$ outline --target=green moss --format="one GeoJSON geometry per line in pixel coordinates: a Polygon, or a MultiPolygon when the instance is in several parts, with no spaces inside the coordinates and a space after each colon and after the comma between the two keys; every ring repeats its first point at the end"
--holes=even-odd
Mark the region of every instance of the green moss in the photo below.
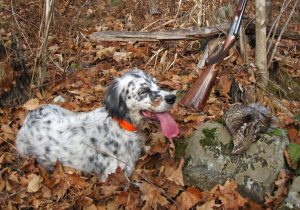
{"type": "Polygon", "coordinates": [[[175,159],[178,160],[182,157],[186,156],[185,155],[185,153],[187,145],[187,141],[184,139],[179,139],[175,141],[175,159]]]}
{"type": "Polygon", "coordinates": [[[78,68],[79,66],[79,64],[74,62],[73,61],[70,65],[70,67],[74,70],[78,68]]]}
{"type": "Polygon", "coordinates": [[[217,145],[216,136],[216,132],[217,128],[207,129],[209,128],[204,128],[202,131],[203,135],[204,133],[204,138],[200,139],[200,144],[204,147],[209,146],[213,146],[217,145]]]}
{"type": "Polygon", "coordinates": [[[224,119],[222,118],[218,118],[214,120],[216,121],[214,122],[216,122],[223,125],[224,127],[226,125],[224,119]]]}
{"type": "Polygon", "coordinates": [[[295,122],[300,122],[300,113],[296,115],[293,117],[293,118],[295,122]]]}
{"type": "Polygon", "coordinates": [[[123,1],[121,0],[112,0],[110,1],[113,6],[117,6],[123,1]]]}
{"type": "Polygon", "coordinates": [[[268,134],[270,136],[276,136],[281,137],[285,135],[285,133],[284,129],[279,128],[275,128],[270,131],[265,134],[268,134]]]}

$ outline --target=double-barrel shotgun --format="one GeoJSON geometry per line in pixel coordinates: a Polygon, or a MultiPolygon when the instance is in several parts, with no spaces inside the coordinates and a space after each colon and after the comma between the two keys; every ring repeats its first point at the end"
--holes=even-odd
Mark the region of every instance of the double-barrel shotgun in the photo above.
{"type": "Polygon", "coordinates": [[[205,60],[206,68],[202,70],[197,80],[193,84],[191,88],[188,91],[183,98],[180,103],[186,106],[191,106],[198,111],[202,111],[207,101],[219,71],[221,62],[227,54],[230,49],[234,44],[237,39],[242,19],[245,9],[248,0],[239,0],[237,6],[233,19],[226,38],[224,43],[221,49],[217,53],[210,56],[205,60]]]}

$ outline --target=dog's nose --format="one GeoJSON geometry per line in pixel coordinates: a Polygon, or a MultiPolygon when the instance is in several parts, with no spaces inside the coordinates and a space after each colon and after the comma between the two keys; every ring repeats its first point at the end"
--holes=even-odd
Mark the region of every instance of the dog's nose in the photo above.
{"type": "Polygon", "coordinates": [[[165,96],[165,100],[167,103],[171,105],[175,103],[176,97],[175,95],[171,94],[165,96]]]}

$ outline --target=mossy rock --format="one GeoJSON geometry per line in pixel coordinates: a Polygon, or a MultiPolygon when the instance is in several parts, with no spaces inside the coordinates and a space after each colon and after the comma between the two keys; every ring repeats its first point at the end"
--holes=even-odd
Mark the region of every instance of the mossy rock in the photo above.
{"type": "MultiPolygon", "coordinates": [[[[260,203],[264,203],[264,197],[266,193],[272,193],[275,181],[279,172],[284,166],[283,150],[288,145],[288,139],[285,132],[281,132],[280,135],[263,134],[261,139],[251,144],[250,148],[243,154],[239,155],[235,155],[231,154],[233,146],[232,139],[226,127],[219,123],[215,122],[207,122],[202,124],[194,134],[190,138],[186,139],[185,161],[184,174],[185,184],[191,185],[195,185],[204,190],[208,190],[218,184],[222,184],[227,180],[235,180],[238,184],[238,190],[242,195],[260,203]]],[[[277,130],[276,134],[280,133],[277,130]]]]}

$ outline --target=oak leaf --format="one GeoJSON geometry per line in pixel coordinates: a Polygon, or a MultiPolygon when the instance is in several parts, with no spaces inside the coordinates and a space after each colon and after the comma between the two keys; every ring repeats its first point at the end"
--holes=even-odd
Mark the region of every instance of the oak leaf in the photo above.
{"type": "Polygon", "coordinates": [[[183,186],[184,186],[183,178],[182,169],[182,168],[184,164],[184,160],[183,157],[180,161],[178,168],[174,171],[172,175],[167,178],[168,180],[172,181],[178,185],[183,186]]]}
{"type": "Polygon", "coordinates": [[[194,187],[189,187],[185,192],[181,193],[181,194],[176,200],[178,204],[179,206],[180,204],[181,209],[186,210],[190,209],[192,207],[203,200],[203,193],[196,188],[194,187]]]}
{"type": "Polygon", "coordinates": [[[168,204],[167,198],[163,196],[158,188],[153,185],[143,182],[140,187],[140,189],[143,195],[142,196],[142,200],[146,201],[145,202],[144,207],[142,208],[143,210],[152,209],[150,208],[156,209],[158,206],[158,204],[162,206],[164,206],[168,204]]]}
{"type": "Polygon", "coordinates": [[[215,209],[213,208],[215,205],[215,200],[214,199],[209,201],[208,201],[202,205],[201,206],[197,206],[196,210],[211,210],[215,209]]]}
{"type": "Polygon", "coordinates": [[[37,98],[33,98],[28,101],[22,106],[25,110],[30,111],[35,109],[39,107],[40,105],[40,100],[37,98]]]}
{"type": "Polygon", "coordinates": [[[27,192],[33,193],[31,192],[36,192],[40,189],[42,181],[43,181],[42,177],[38,175],[34,175],[30,181],[29,182],[27,188],[27,192]]]}

